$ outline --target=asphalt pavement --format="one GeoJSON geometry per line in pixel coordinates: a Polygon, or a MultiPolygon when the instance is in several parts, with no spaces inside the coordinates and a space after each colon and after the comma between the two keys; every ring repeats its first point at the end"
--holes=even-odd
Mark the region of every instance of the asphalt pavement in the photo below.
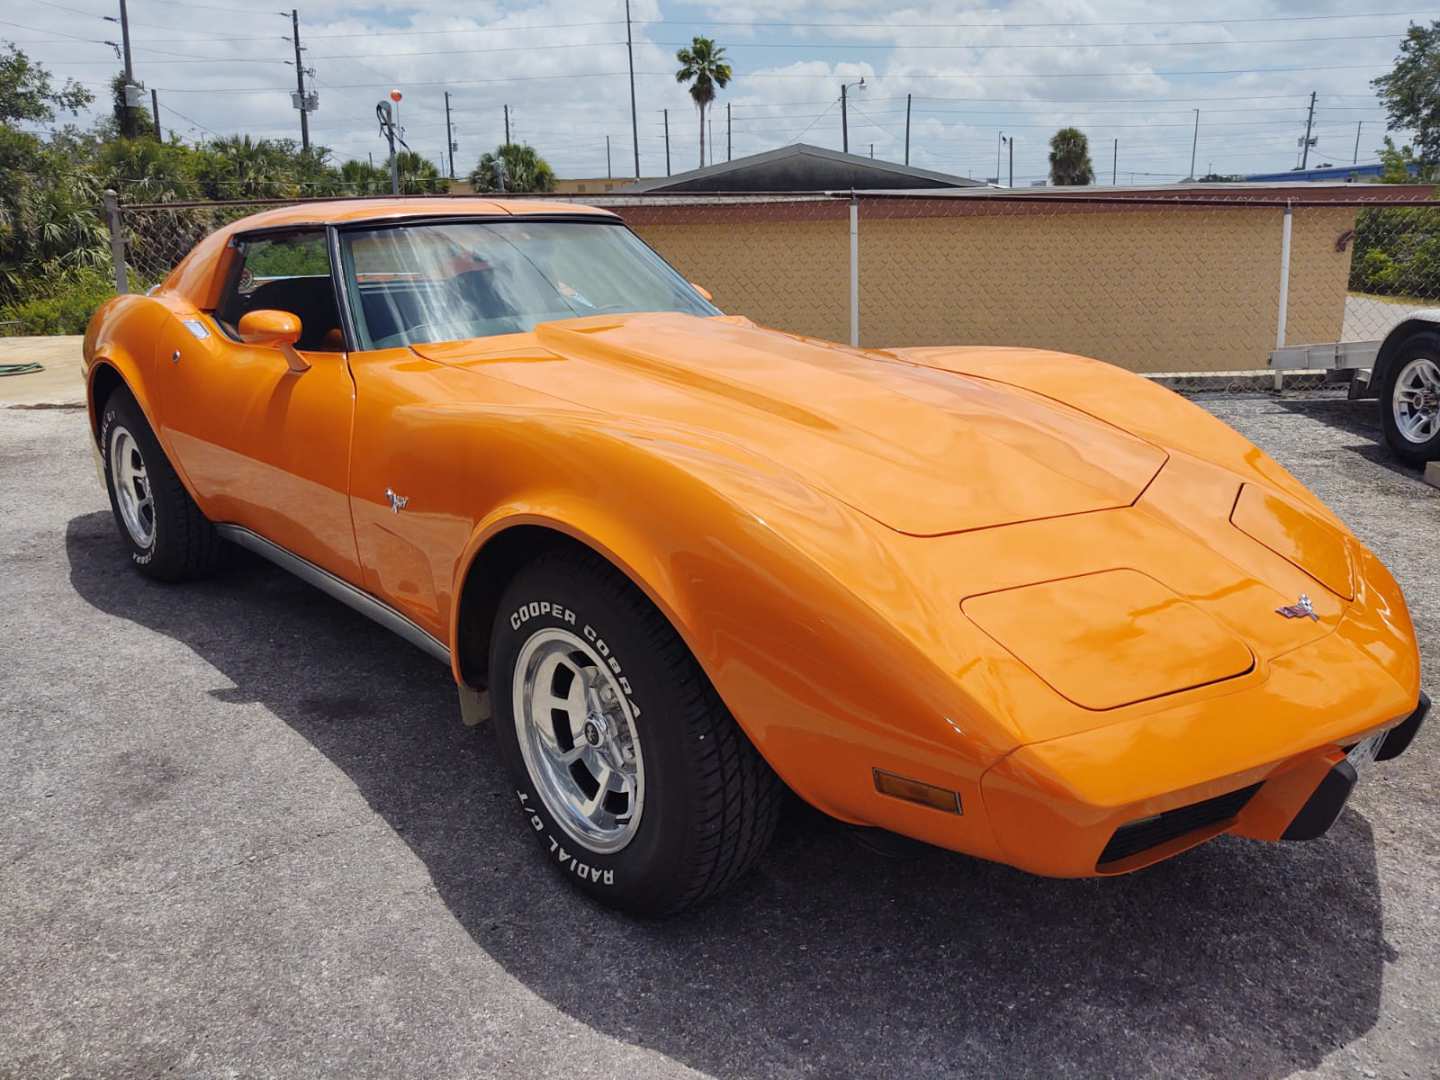
{"type": "MultiPolygon", "coordinates": [[[[250,560],[203,584],[162,587],[129,569],[90,459],[83,411],[0,408],[0,657],[0,1077],[673,1077],[1440,1076],[1440,720],[1399,761],[1370,769],[1332,833],[1311,844],[1273,846],[1226,837],[1146,872],[1107,881],[1053,881],[938,851],[899,861],[872,853],[839,827],[797,804],[758,871],[717,903],[663,924],[637,922],[596,907],[566,887],[522,829],[487,730],[462,727],[447,671],[426,656],[283,573],[250,560]]],[[[1205,401],[1312,485],[1386,561],[1404,586],[1427,653],[1426,686],[1440,700],[1440,494],[1385,454],[1370,406],[1314,395],[1205,401]]]]}

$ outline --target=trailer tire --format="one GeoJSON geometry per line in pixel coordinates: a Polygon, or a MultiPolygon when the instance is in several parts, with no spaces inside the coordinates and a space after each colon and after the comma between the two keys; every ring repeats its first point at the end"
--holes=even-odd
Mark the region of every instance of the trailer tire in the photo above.
{"type": "Polygon", "coordinates": [[[1395,455],[1410,465],[1422,468],[1429,461],[1440,460],[1440,332],[1431,329],[1414,333],[1400,342],[1390,357],[1384,373],[1379,399],[1381,422],[1387,442],[1395,455]]]}

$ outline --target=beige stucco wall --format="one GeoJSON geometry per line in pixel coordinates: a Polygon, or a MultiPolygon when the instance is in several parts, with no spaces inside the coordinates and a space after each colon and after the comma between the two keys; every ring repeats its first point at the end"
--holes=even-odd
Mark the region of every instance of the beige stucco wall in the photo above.
{"type": "MultiPolygon", "coordinates": [[[[865,345],[1005,344],[1052,348],[1101,358],[1137,371],[1232,370],[1264,367],[1275,342],[1279,289],[1282,210],[1278,207],[1142,206],[966,206],[944,216],[907,216],[903,203],[862,202],[859,236],[861,342],[865,345]]],[[[841,341],[849,339],[848,218],[833,205],[801,221],[773,213],[763,221],[753,204],[707,209],[704,220],[687,224],[678,206],[662,222],[634,221],[636,230],[689,278],[709,287],[721,308],[780,328],[841,341]]],[[[1307,207],[1294,210],[1287,344],[1333,341],[1340,339],[1351,250],[1337,251],[1337,240],[1354,226],[1354,208],[1307,207]]]]}
{"type": "Polygon", "coordinates": [[[849,341],[849,221],[837,216],[829,220],[718,221],[694,224],[636,224],[635,231],[689,279],[711,290],[716,304],[725,312],[745,315],[765,325],[832,340],[849,341]]]}

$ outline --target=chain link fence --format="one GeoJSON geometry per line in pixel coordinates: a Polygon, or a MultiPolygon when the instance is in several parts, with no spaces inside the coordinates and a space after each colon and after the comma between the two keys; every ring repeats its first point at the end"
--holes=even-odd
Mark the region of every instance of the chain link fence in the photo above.
{"type": "MultiPolygon", "coordinates": [[[[688,278],[709,288],[720,308],[784,330],[871,347],[955,344],[1046,348],[1092,356],[1196,390],[1269,388],[1269,354],[1280,346],[1379,340],[1414,308],[1440,303],[1440,203],[1379,187],[1317,190],[1315,196],[1199,193],[1013,193],[977,189],[943,194],[665,195],[548,197],[611,209],[688,278]]],[[[139,291],[159,283],[202,236],[239,218],[295,201],[113,205],[107,214],[115,244],[118,287],[139,291]]],[[[1286,386],[1321,385],[1319,374],[1289,373],[1286,386]]]]}

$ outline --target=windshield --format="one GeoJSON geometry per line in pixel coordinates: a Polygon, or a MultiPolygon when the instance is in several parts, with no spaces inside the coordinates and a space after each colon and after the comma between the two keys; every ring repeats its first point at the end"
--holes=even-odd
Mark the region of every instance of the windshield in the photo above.
{"type": "Polygon", "coordinates": [[[627,229],[616,223],[514,221],[421,223],[342,233],[342,260],[362,348],[383,348],[528,331],[541,322],[619,312],[680,312],[703,316],[720,314],[677,273],[627,229]]]}

